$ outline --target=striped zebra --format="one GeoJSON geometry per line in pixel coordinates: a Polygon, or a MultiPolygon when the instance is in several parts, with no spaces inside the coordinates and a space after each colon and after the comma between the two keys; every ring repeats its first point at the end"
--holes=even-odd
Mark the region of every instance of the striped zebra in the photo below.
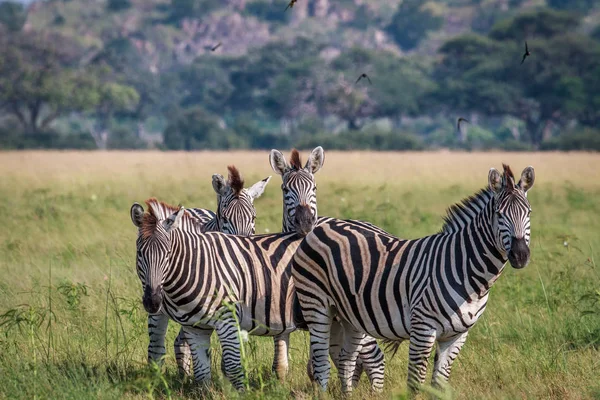
{"type": "Polygon", "coordinates": [[[130,211],[133,224],[138,227],[136,267],[143,289],[143,306],[151,314],[163,313],[183,326],[184,335],[191,348],[194,376],[197,381],[210,380],[210,336],[213,330],[217,332],[223,352],[222,367],[226,376],[236,388],[243,389],[244,383],[240,351],[240,341],[238,327],[253,335],[279,337],[295,330],[292,306],[294,293],[291,278],[291,258],[302,238],[296,233],[259,235],[245,237],[224,234],[220,232],[203,232],[200,222],[183,208],[179,209],[149,198],[146,202],[147,210],[135,202],[130,211]]]}
{"type": "MultiPolygon", "coordinates": [[[[203,231],[220,231],[225,233],[249,236],[255,234],[255,224],[256,210],[253,203],[255,199],[262,195],[271,177],[267,177],[248,188],[244,188],[244,181],[236,166],[228,166],[228,181],[221,174],[213,174],[212,179],[212,185],[217,195],[217,213],[202,208],[190,208],[185,210],[199,223],[191,225],[193,230],[203,231]]],[[[161,363],[166,353],[165,340],[169,317],[163,313],[148,316],[148,331],[149,335],[148,360],[152,362],[161,363]]],[[[189,375],[191,366],[191,355],[189,346],[184,339],[182,328],[175,339],[174,348],[177,362],[180,372],[185,375],[189,375]]]]}
{"type": "MultiPolygon", "coordinates": [[[[302,165],[299,153],[296,149],[292,150],[289,164],[281,152],[275,149],[271,151],[269,159],[273,171],[282,176],[283,209],[282,226],[282,232],[286,233],[295,231],[305,235],[313,229],[315,223],[319,224],[332,218],[326,217],[318,217],[317,210],[316,186],[314,174],[319,171],[324,162],[324,153],[323,148],[319,146],[312,151],[306,164],[302,165]]],[[[375,339],[366,336],[362,343],[356,370],[353,377],[353,386],[357,385],[364,366],[374,391],[379,391],[383,388],[384,370],[384,356],[375,339]]],[[[343,332],[340,324],[333,322],[333,334],[330,341],[330,356],[337,367],[343,338],[343,332]]],[[[287,340],[275,348],[275,358],[278,362],[287,364],[287,340]]],[[[312,378],[312,365],[309,359],[307,366],[308,375],[312,378]]]]}
{"type": "Polygon", "coordinates": [[[509,167],[505,164],[503,174],[492,168],[489,173],[488,187],[450,208],[441,233],[415,240],[402,240],[386,233],[376,233],[355,221],[330,220],[319,225],[305,237],[293,258],[292,271],[302,315],[310,333],[315,379],[324,390],[327,385],[330,367],[327,359],[331,321],[333,316],[341,317],[345,333],[344,345],[340,359],[339,375],[344,393],[352,390],[351,380],[361,339],[367,334],[388,341],[397,349],[401,341],[409,339],[408,387],[414,393],[424,383],[429,356],[437,343],[432,381],[435,386],[447,382],[452,364],[464,344],[469,330],[484,312],[490,288],[500,275],[507,261],[515,268],[523,268],[528,264],[530,256],[530,205],[526,195],[534,182],[534,170],[531,166],[524,170],[517,185],[509,167]]]}

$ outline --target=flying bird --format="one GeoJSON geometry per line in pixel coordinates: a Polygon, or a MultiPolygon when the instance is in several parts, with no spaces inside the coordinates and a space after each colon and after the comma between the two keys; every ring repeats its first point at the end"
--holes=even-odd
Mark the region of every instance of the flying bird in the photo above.
{"type": "Polygon", "coordinates": [[[283,11],[287,11],[288,8],[293,8],[293,7],[298,0],[290,0],[290,1],[285,10],[283,11]]]}
{"type": "Polygon", "coordinates": [[[371,85],[372,83],[369,77],[366,73],[362,73],[358,78],[355,83],[356,85],[361,79],[366,78],[369,82],[371,85]]]}
{"type": "Polygon", "coordinates": [[[526,41],[525,44],[525,54],[524,52],[522,60],[521,65],[523,64],[527,56],[530,56],[531,54],[528,49],[528,46],[526,41]]]}
{"type": "Polygon", "coordinates": [[[211,52],[212,50],[213,52],[218,49],[221,45],[223,43],[219,42],[218,44],[211,48],[211,52]]]}
{"type": "Polygon", "coordinates": [[[457,121],[457,129],[460,133],[460,125],[462,121],[463,123],[463,121],[467,123],[468,123],[470,122],[466,119],[461,117],[459,117],[457,121]]]}

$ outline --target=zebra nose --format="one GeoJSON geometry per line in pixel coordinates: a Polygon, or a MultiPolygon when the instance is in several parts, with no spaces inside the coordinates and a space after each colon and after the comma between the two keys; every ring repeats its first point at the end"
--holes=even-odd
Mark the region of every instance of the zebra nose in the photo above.
{"type": "Polygon", "coordinates": [[[528,263],[530,258],[530,250],[524,238],[519,238],[513,237],[511,243],[511,248],[508,254],[508,259],[512,267],[518,269],[525,267],[528,263]]]}
{"type": "Polygon", "coordinates": [[[160,285],[156,288],[152,288],[150,285],[146,285],[143,296],[142,301],[143,305],[145,309],[148,313],[153,314],[157,313],[160,309],[162,303],[163,297],[163,292],[162,285],[160,285]]]}
{"type": "Polygon", "coordinates": [[[307,235],[313,228],[316,220],[309,205],[302,203],[296,207],[294,219],[294,225],[297,233],[303,236],[307,235]]]}

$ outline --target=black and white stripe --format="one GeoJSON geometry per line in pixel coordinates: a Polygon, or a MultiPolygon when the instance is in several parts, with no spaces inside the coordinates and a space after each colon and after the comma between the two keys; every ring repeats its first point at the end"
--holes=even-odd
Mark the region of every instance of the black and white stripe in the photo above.
{"type": "MultiPolygon", "coordinates": [[[[282,232],[298,232],[306,235],[315,226],[331,219],[327,217],[317,217],[316,184],[314,175],[322,166],[324,162],[324,153],[322,147],[317,147],[311,153],[305,165],[302,165],[299,153],[293,149],[289,164],[282,153],[274,149],[270,153],[270,163],[274,171],[282,177],[283,211],[282,232]]],[[[372,389],[376,391],[382,390],[383,386],[385,363],[384,356],[375,339],[367,335],[361,342],[359,357],[353,378],[353,385],[356,386],[364,369],[367,373],[372,389]]],[[[333,333],[330,337],[330,342],[329,354],[337,367],[344,338],[344,332],[336,319],[333,323],[333,333]]],[[[275,358],[277,366],[288,365],[287,343],[287,339],[275,345],[275,358]]],[[[313,379],[312,365],[309,359],[307,367],[308,375],[313,379]]],[[[362,223],[372,229],[382,231],[368,223],[362,223]]]]}
{"type": "Polygon", "coordinates": [[[502,272],[508,259],[514,268],[523,268],[529,262],[530,220],[530,206],[526,196],[534,181],[533,167],[525,168],[517,185],[508,165],[502,175],[493,168],[488,175],[489,187],[449,209],[443,230],[438,234],[414,240],[401,240],[389,234],[375,231],[369,226],[355,221],[330,220],[320,224],[305,237],[293,258],[292,271],[302,315],[309,328],[315,380],[326,389],[330,370],[328,358],[332,319],[337,315],[342,321],[345,338],[339,364],[339,374],[344,391],[351,391],[353,372],[364,334],[391,342],[396,347],[404,340],[410,340],[408,378],[409,387],[414,390],[424,383],[429,356],[437,342],[433,380],[436,385],[448,380],[452,364],[466,339],[469,330],[484,312],[490,288],[502,272]]]}
{"type": "MultiPolygon", "coordinates": [[[[230,166],[227,182],[221,174],[214,174],[212,178],[212,185],[217,195],[217,213],[202,208],[187,208],[187,212],[191,217],[186,228],[192,231],[219,231],[230,234],[247,236],[255,234],[255,225],[256,211],[253,201],[263,193],[271,177],[270,176],[256,183],[249,188],[243,188],[243,180],[235,167],[230,166]],[[196,220],[195,224],[190,222],[196,220]]],[[[149,336],[148,355],[148,360],[152,362],[161,363],[166,353],[165,340],[169,317],[162,313],[148,316],[148,332],[149,336]]],[[[181,329],[174,342],[174,349],[177,363],[181,373],[187,375],[191,374],[191,355],[189,346],[184,338],[183,328],[181,329]]]]}
{"type": "Polygon", "coordinates": [[[247,237],[228,235],[217,232],[202,233],[192,216],[183,209],[178,210],[150,198],[147,202],[148,213],[138,204],[133,204],[131,211],[132,220],[139,229],[137,243],[137,272],[144,288],[143,304],[149,313],[163,312],[183,326],[186,341],[190,344],[195,378],[199,381],[210,379],[210,362],[209,358],[210,334],[216,330],[223,349],[223,370],[236,388],[243,388],[243,378],[238,327],[254,335],[271,336],[287,335],[295,329],[292,311],[293,287],[291,282],[290,261],[301,239],[297,233],[261,235],[247,237]],[[233,309],[226,308],[225,304],[233,304],[233,309]]]}

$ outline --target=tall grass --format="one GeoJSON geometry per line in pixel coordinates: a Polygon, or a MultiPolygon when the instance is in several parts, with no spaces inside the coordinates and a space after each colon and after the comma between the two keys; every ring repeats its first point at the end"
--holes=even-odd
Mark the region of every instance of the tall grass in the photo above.
{"type": "MultiPolygon", "coordinates": [[[[308,351],[308,336],[301,332],[293,333],[290,345],[290,372],[286,381],[280,384],[271,372],[273,339],[251,337],[245,345],[244,367],[249,388],[244,395],[235,392],[221,374],[219,345],[213,336],[213,383],[206,388],[179,377],[171,346],[179,328],[169,325],[167,356],[164,369],[146,365],[146,315],[141,305],[141,287],[134,268],[135,231],[128,214],[131,203],[155,196],[170,203],[214,209],[216,199],[210,183],[213,172],[224,173],[228,164],[235,163],[249,182],[272,175],[267,152],[191,153],[14,152],[0,154],[0,350],[0,398],[132,398],[256,398],[310,398],[316,395],[305,373],[308,351]]],[[[319,214],[368,220],[401,237],[414,238],[440,231],[445,208],[484,186],[489,168],[509,162],[516,172],[528,165],[536,167],[536,183],[529,195],[532,206],[532,263],[522,271],[507,269],[492,291],[486,312],[471,333],[454,366],[447,398],[536,398],[575,399],[600,397],[600,271],[597,262],[600,243],[600,157],[592,154],[462,153],[326,153],[325,165],[317,175],[319,214]]],[[[407,345],[402,345],[397,355],[387,363],[384,394],[371,395],[365,377],[355,395],[377,398],[403,397],[406,389],[407,345]]],[[[257,232],[280,231],[282,204],[277,176],[257,203],[257,232]]],[[[335,372],[326,397],[339,397],[342,392],[335,372]]]]}

